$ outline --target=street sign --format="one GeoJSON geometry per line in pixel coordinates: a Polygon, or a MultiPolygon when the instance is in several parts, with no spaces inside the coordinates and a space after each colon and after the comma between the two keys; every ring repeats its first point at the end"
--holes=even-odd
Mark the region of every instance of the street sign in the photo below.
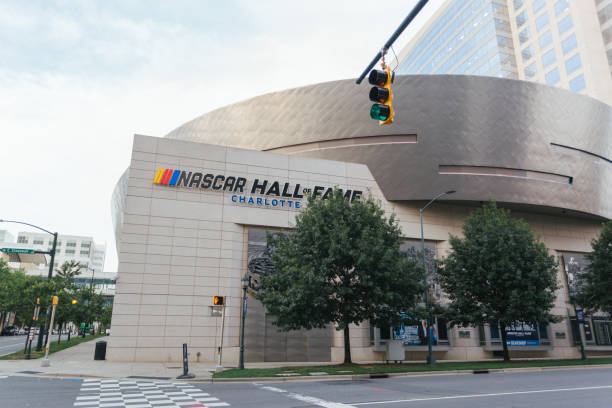
{"type": "Polygon", "coordinates": [[[28,254],[32,254],[36,253],[36,251],[32,249],[16,248],[1,248],[0,251],[1,251],[5,253],[9,253],[28,254]]]}

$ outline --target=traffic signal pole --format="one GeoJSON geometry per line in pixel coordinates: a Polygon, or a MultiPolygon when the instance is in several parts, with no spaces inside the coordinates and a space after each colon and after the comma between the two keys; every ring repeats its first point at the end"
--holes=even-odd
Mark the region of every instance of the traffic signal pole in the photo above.
{"type": "Polygon", "coordinates": [[[430,0],[420,0],[415,6],[410,13],[404,20],[377,54],[360,76],[356,81],[356,84],[360,84],[365,77],[385,54],[399,36],[418,14],[427,3],[430,0]]]}

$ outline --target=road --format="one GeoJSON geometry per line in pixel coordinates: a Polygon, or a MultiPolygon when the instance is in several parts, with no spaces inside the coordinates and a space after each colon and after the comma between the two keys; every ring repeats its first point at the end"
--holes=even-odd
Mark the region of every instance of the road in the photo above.
{"type": "MultiPolygon", "coordinates": [[[[23,350],[25,346],[26,336],[24,335],[18,335],[16,336],[0,336],[0,356],[12,353],[19,350],[23,350]]],[[[33,344],[33,348],[35,348],[37,343],[36,343],[38,336],[36,336],[33,344]]],[[[57,335],[51,336],[52,341],[57,339],[57,335]]],[[[67,335],[62,335],[62,338],[67,338],[67,335]]]]}
{"type": "Polygon", "coordinates": [[[82,407],[87,408],[110,407],[199,407],[305,408],[309,407],[340,408],[383,407],[389,408],[412,407],[494,408],[525,407],[587,407],[591,408],[610,407],[612,399],[612,368],[592,368],[590,369],[531,371],[509,373],[420,376],[352,381],[326,381],[271,383],[216,383],[178,382],[129,378],[114,380],[55,378],[24,376],[0,376],[1,405],[9,407],[82,407]]]}

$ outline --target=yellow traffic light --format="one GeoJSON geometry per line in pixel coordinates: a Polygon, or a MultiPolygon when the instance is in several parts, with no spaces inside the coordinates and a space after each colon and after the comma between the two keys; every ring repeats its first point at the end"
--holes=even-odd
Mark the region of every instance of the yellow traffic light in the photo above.
{"type": "Polygon", "coordinates": [[[224,296],[220,296],[218,295],[213,297],[213,305],[216,306],[223,306],[224,304],[224,296]]]}
{"type": "Polygon", "coordinates": [[[390,70],[388,66],[383,63],[383,70],[373,70],[371,71],[368,79],[370,84],[375,85],[371,89],[369,95],[370,100],[377,103],[371,106],[370,114],[372,119],[379,120],[379,125],[382,126],[393,122],[394,110],[392,105],[393,95],[391,88],[391,84],[394,78],[394,74],[390,70]]]}
{"type": "Polygon", "coordinates": [[[59,301],[59,300],[58,296],[53,296],[52,300],[52,304],[54,305],[58,305],[59,301]]]}
{"type": "Polygon", "coordinates": [[[72,299],[71,303],[74,305],[75,304],[77,304],[77,300],[76,299],[72,299]]]}

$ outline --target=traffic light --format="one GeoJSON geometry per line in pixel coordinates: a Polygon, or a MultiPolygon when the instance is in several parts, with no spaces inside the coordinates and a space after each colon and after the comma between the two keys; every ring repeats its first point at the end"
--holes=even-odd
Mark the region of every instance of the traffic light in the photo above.
{"type": "Polygon", "coordinates": [[[383,70],[372,70],[369,75],[369,83],[374,85],[371,89],[369,95],[370,100],[377,103],[371,106],[370,114],[371,118],[379,121],[379,125],[381,126],[389,124],[393,122],[394,112],[392,104],[393,98],[393,94],[391,88],[391,84],[394,78],[394,74],[390,71],[389,67],[383,64],[383,70]]]}
{"type": "Polygon", "coordinates": [[[75,304],[77,304],[77,300],[76,299],[72,299],[71,303],[74,305],[75,304]]]}
{"type": "Polygon", "coordinates": [[[218,295],[213,297],[213,305],[216,306],[223,306],[224,304],[224,296],[220,296],[218,295]]]}

